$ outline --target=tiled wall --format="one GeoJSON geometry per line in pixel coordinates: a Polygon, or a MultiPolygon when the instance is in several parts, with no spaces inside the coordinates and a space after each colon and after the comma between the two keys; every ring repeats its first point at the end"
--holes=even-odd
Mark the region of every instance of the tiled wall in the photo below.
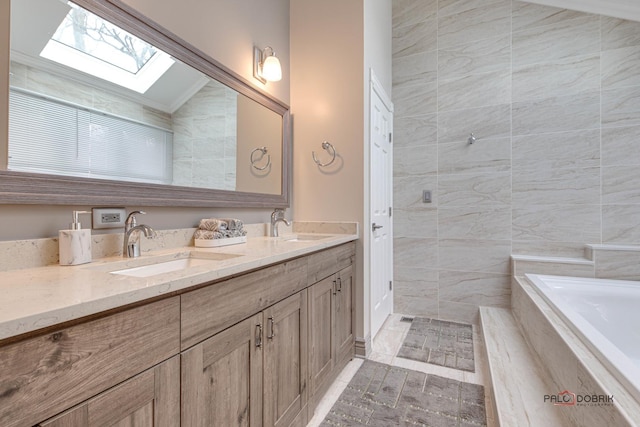
{"type": "Polygon", "coordinates": [[[177,110],[172,114],[174,135],[173,164],[173,184],[178,185],[230,190],[235,190],[236,178],[237,92],[212,79],[177,110]]]}
{"type": "Polygon", "coordinates": [[[640,244],[640,23],[509,0],[394,0],[393,42],[394,156],[395,311],[465,321],[476,321],[477,305],[509,306],[509,254],[582,256],[585,243],[640,244]],[[433,200],[429,205],[421,202],[423,189],[432,190],[433,200]],[[472,131],[478,140],[472,146],[466,142],[472,131]]]}
{"type": "Polygon", "coordinates": [[[36,68],[25,65],[11,60],[10,67],[10,85],[43,94],[104,112],[113,114],[170,130],[172,126],[170,114],[157,110],[133,101],[109,91],[36,68]]]}

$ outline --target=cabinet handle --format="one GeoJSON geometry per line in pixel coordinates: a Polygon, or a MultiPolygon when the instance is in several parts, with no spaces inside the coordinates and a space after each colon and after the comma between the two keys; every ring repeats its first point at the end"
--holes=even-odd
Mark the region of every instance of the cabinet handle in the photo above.
{"type": "Polygon", "coordinates": [[[274,319],[273,317],[269,317],[268,319],[269,323],[269,332],[267,336],[268,339],[273,339],[275,335],[274,324],[274,319]]]}
{"type": "Polygon", "coordinates": [[[256,325],[256,335],[255,337],[256,347],[259,347],[258,348],[262,346],[262,328],[261,324],[257,324],[259,325],[256,325]]]}
{"type": "Polygon", "coordinates": [[[342,285],[341,278],[338,278],[337,281],[338,288],[337,289],[338,292],[341,292],[342,288],[342,285]]]}
{"type": "Polygon", "coordinates": [[[335,279],[333,282],[332,294],[335,295],[337,294],[337,282],[335,279]]]}

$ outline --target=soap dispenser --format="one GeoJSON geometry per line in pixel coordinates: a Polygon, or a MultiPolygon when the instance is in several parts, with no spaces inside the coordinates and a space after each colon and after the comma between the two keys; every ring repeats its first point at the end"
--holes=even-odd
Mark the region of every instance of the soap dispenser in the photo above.
{"type": "Polygon", "coordinates": [[[79,220],[79,214],[92,213],[88,211],[73,211],[73,221],[70,225],[70,230],[59,230],[59,261],[60,265],[77,265],[91,262],[92,258],[91,251],[91,229],[82,229],[79,220]]]}

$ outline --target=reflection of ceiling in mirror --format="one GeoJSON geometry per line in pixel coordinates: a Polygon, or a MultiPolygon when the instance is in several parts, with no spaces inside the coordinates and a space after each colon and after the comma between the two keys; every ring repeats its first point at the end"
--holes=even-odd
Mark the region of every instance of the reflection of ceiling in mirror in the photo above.
{"type": "MultiPolygon", "coordinates": [[[[12,0],[11,11],[11,54],[12,60],[33,67],[42,69],[117,93],[150,107],[170,114],[175,111],[194,94],[198,92],[209,80],[206,76],[194,69],[178,61],[172,64],[173,60],[166,53],[161,61],[168,69],[149,73],[155,82],[148,87],[144,96],[104,80],[99,80],[88,74],[51,61],[42,58],[40,54],[51,41],[51,36],[55,34],[71,8],[63,2],[47,0],[12,0]],[[32,13],[35,9],[39,13],[32,13]]],[[[67,50],[64,55],[67,60],[70,55],[67,50]]]]}

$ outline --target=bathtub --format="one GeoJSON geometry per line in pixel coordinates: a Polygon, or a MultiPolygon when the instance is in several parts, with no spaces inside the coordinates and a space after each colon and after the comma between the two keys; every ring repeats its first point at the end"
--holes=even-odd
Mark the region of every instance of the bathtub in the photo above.
{"type": "Polygon", "coordinates": [[[635,398],[640,399],[640,281],[628,281],[526,274],[536,290],[558,315],[595,355],[600,361],[635,398]]]}

